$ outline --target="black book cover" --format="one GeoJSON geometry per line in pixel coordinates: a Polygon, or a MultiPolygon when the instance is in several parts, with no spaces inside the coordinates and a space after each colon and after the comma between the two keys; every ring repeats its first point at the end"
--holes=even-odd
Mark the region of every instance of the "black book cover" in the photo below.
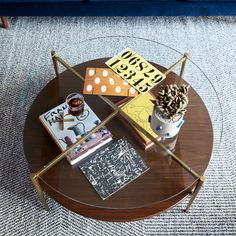
{"type": "Polygon", "coordinates": [[[149,168],[145,163],[142,158],[128,142],[126,139],[122,138],[115,142],[110,145],[89,158],[82,160],[84,161],[79,162],[79,166],[81,170],[86,177],[103,200],[104,200],[138,177],[148,170],[149,168]]]}

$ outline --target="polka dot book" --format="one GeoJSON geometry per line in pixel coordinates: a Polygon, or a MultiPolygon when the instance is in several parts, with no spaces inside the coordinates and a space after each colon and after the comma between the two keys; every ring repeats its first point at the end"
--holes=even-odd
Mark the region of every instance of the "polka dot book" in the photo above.
{"type": "Polygon", "coordinates": [[[138,91],[134,88],[132,87],[124,80],[116,74],[111,69],[105,68],[95,68],[88,67],[86,70],[83,93],[86,94],[102,95],[121,96],[125,96],[134,97],[138,95],[138,91]]]}

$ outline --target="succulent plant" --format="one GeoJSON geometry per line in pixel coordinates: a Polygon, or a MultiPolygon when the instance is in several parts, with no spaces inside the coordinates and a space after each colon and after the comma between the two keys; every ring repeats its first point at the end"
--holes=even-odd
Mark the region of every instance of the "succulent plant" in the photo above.
{"type": "Polygon", "coordinates": [[[166,85],[158,94],[155,101],[154,102],[156,110],[161,114],[163,118],[169,119],[171,120],[175,120],[185,114],[187,105],[188,105],[188,98],[189,84],[188,86],[184,84],[180,85],[179,87],[175,84],[169,84],[171,85],[166,85]]]}

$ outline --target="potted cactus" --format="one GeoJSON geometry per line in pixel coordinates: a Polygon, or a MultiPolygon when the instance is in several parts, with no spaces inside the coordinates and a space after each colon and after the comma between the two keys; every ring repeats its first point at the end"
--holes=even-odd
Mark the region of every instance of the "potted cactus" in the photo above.
{"type": "Polygon", "coordinates": [[[159,135],[162,139],[169,138],[173,137],[178,134],[179,131],[184,122],[183,118],[186,111],[186,108],[188,104],[188,96],[189,86],[185,85],[185,84],[178,86],[175,84],[171,84],[165,86],[158,94],[156,98],[153,102],[155,104],[152,115],[150,118],[150,124],[153,131],[159,135]]]}

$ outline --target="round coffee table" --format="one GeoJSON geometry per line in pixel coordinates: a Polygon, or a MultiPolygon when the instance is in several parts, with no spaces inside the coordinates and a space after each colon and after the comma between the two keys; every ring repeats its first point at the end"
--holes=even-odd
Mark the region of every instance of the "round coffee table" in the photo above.
{"type": "MultiPolygon", "coordinates": [[[[107,199],[103,201],[90,184],[77,166],[70,166],[65,159],[56,164],[39,178],[43,190],[59,203],[69,209],[82,215],[102,220],[115,221],[125,221],[141,219],[164,212],[173,207],[190,194],[197,184],[197,179],[195,178],[172,158],[161,148],[155,145],[145,151],[141,149],[132,136],[117,118],[113,118],[106,126],[112,132],[114,141],[124,136],[142,157],[146,163],[150,166],[150,170],[129,184],[107,199]]],[[[82,93],[83,87],[83,82],[67,70],[60,74],[60,78],[55,78],[49,82],[37,96],[29,110],[25,124],[24,135],[24,149],[26,157],[32,172],[36,172],[44,166],[56,156],[60,153],[60,151],[50,136],[40,123],[38,117],[42,114],[61,103],[64,102],[67,95],[72,92],[78,92],[82,93]]],[[[190,102],[185,117],[185,123],[177,137],[164,141],[164,145],[171,148],[176,156],[177,156],[200,175],[203,175],[208,165],[211,155],[213,143],[213,131],[210,118],[207,110],[202,100],[195,90],[191,88],[189,94],[189,98],[190,102]]],[[[110,107],[98,97],[89,95],[84,98],[101,120],[105,119],[112,111],[110,107]]],[[[105,67],[105,61],[109,58],[101,58],[99,59],[86,61],[75,66],[74,69],[84,76],[86,67],[105,67]]],[[[162,84],[167,84],[174,83],[182,79],[175,73],[171,72],[167,77],[162,84]]],[[[123,97],[108,97],[114,102],[120,101],[123,97]]],[[[162,72],[166,71],[166,68],[153,63],[162,72]]]]}

